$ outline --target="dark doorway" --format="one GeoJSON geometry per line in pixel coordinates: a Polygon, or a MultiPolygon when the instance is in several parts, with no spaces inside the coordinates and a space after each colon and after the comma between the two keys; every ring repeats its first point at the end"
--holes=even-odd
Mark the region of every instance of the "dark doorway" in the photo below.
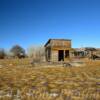
{"type": "Polygon", "coordinates": [[[64,50],[59,50],[58,53],[58,61],[64,61],[64,50]]]}
{"type": "Polygon", "coordinates": [[[68,58],[69,56],[69,50],[65,50],[65,58],[68,58]]]}

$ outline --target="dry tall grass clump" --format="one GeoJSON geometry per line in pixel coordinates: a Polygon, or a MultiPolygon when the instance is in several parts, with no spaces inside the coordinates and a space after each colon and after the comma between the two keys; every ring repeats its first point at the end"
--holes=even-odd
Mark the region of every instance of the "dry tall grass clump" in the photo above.
{"type": "Polygon", "coordinates": [[[65,67],[67,68],[61,67],[56,67],[56,66],[49,68],[51,67],[45,68],[47,67],[33,67],[30,65],[29,64],[30,59],[20,59],[14,60],[1,60],[0,63],[0,100],[100,100],[100,61],[86,61],[86,66],[82,67],[65,67]]]}

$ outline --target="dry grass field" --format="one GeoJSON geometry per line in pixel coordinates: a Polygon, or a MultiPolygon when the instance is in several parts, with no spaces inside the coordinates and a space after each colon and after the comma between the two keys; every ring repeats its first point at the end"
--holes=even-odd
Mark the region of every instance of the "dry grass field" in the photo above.
{"type": "Polygon", "coordinates": [[[0,100],[100,100],[100,61],[86,61],[86,66],[82,67],[55,67],[57,66],[45,68],[41,67],[32,67],[30,63],[30,59],[23,59],[21,60],[15,59],[11,60],[0,60],[0,100]]]}

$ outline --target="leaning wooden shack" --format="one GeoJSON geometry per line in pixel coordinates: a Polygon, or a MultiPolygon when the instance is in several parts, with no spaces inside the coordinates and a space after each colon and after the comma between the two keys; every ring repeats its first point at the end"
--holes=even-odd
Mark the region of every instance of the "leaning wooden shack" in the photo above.
{"type": "Polygon", "coordinates": [[[74,50],[72,48],[71,40],[67,39],[49,39],[45,45],[45,53],[46,61],[54,61],[52,62],[59,61],[66,61],[70,58],[74,56],[74,50]]]}

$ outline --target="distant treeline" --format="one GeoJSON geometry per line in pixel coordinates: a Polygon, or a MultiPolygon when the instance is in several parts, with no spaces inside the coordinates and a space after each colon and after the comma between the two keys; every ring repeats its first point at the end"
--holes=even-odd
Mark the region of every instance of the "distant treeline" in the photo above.
{"type": "Polygon", "coordinates": [[[21,59],[22,58],[30,57],[34,59],[43,59],[44,55],[45,55],[44,51],[44,47],[42,46],[36,46],[30,47],[26,50],[22,47],[19,45],[15,45],[8,51],[4,50],[6,49],[1,48],[0,51],[0,59],[4,59],[17,58],[21,59]]]}

